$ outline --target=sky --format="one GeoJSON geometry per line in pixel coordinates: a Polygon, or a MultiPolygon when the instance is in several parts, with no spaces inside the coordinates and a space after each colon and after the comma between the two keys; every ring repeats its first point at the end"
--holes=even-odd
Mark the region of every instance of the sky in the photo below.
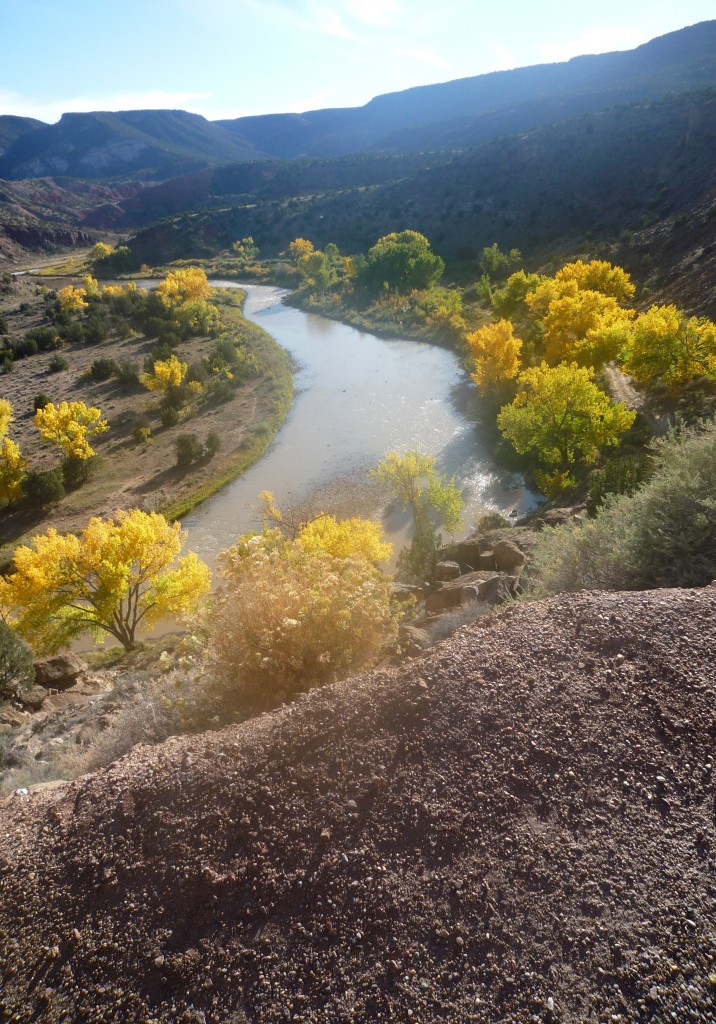
{"type": "Polygon", "coordinates": [[[0,114],[20,114],[55,123],[63,112],[149,108],[181,108],[215,119],[259,114],[362,105],[376,95],[420,85],[540,63],[562,61],[581,54],[630,49],[654,37],[716,16],[716,0],[602,0],[598,3],[510,0],[267,0],[79,0],[0,0],[0,114]]]}

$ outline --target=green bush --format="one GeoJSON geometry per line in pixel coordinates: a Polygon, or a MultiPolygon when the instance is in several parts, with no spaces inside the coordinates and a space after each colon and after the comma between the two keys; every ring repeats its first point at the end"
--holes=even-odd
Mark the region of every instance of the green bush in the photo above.
{"type": "Polygon", "coordinates": [[[193,463],[200,460],[204,454],[204,450],[203,446],[195,434],[182,434],[178,436],[175,443],[176,449],[176,465],[184,468],[188,467],[193,463]]]}
{"type": "Polygon", "coordinates": [[[39,410],[44,409],[49,402],[51,402],[51,398],[45,393],[40,392],[35,395],[33,401],[33,411],[36,412],[39,410]]]}
{"type": "Polygon", "coordinates": [[[39,351],[50,351],[56,349],[60,344],[60,339],[57,331],[52,328],[46,327],[38,327],[27,332],[25,336],[26,340],[34,340],[39,351]]]}
{"type": "Polygon", "coordinates": [[[118,367],[114,360],[107,358],[103,358],[93,361],[90,370],[91,379],[97,382],[102,382],[107,380],[117,373],[118,367]]]}
{"type": "Polygon", "coordinates": [[[149,418],[143,415],[135,419],[132,429],[132,438],[138,443],[146,443],[150,441],[151,437],[151,430],[149,418]]]}
{"type": "Polygon", "coordinates": [[[652,442],[653,474],[632,495],[609,495],[593,517],[582,525],[569,525],[541,532],[535,553],[536,593],[542,595],[585,589],[627,590],[706,585],[716,578],[716,424],[712,422],[652,442]]]}
{"type": "Polygon", "coordinates": [[[20,691],[33,686],[35,677],[32,651],[9,625],[0,619],[0,701],[5,701],[12,698],[20,691]]]}
{"type": "Polygon", "coordinates": [[[23,482],[23,491],[28,504],[35,508],[45,508],[59,502],[65,496],[65,489],[62,470],[58,468],[47,471],[30,471],[23,482]]]}
{"type": "Polygon", "coordinates": [[[162,425],[166,428],[169,428],[178,425],[180,418],[180,411],[176,406],[169,404],[162,406],[160,416],[162,425]]]}
{"type": "Polygon", "coordinates": [[[139,387],[139,381],[138,372],[134,363],[130,360],[125,358],[115,364],[115,372],[117,380],[121,387],[126,388],[139,387]]]}
{"type": "Polygon", "coordinates": [[[93,470],[96,463],[96,456],[84,459],[73,456],[67,456],[62,465],[62,474],[65,488],[68,490],[76,489],[88,480],[93,470]]]}
{"type": "Polygon", "coordinates": [[[220,449],[221,445],[221,440],[217,431],[210,431],[207,437],[204,445],[206,452],[210,458],[216,455],[220,449]]]}
{"type": "Polygon", "coordinates": [[[56,354],[51,358],[49,365],[49,370],[52,372],[60,372],[68,369],[69,363],[63,356],[56,354]]]}

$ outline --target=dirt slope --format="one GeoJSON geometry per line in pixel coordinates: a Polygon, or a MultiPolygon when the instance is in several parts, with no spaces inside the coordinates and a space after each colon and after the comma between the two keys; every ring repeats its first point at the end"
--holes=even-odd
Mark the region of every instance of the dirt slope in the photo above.
{"type": "Polygon", "coordinates": [[[77,781],[64,792],[11,800],[0,808],[0,1019],[45,1022],[329,1022],[396,1021],[561,1022],[702,1021],[715,1019],[716,837],[711,759],[716,727],[716,586],[702,591],[663,591],[634,595],[583,594],[510,609],[495,620],[482,620],[401,669],[382,671],[312,694],[296,705],[222,732],[138,750],[108,770],[77,781]]]}

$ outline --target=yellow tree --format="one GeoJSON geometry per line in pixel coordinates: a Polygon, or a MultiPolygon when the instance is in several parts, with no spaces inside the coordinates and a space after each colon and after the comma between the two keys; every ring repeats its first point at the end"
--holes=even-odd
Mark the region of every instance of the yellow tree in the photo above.
{"type": "Polygon", "coordinates": [[[179,303],[199,299],[206,299],[211,291],[206,274],[203,269],[196,267],[189,267],[170,272],[157,288],[157,292],[167,306],[179,305],[179,303]]]}
{"type": "Polygon", "coordinates": [[[290,507],[286,513],[277,506],[273,493],[267,490],[258,495],[262,504],[261,516],[265,531],[276,528],[289,539],[296,540],[309,552],[322,551],[336,558],[355,558],[376,562],[389,559],[392,553],[392,546],[385,541],[381,524],[367,519],[355,517],[350,519],[339,520],[334,516],[321,511],[316,512],[306,507],[290,507]]]}
{"type": "Polygon", "coordinates": [[[176,561],[185,539],[179,524],[170,524],[159,514],[131,510],[118,512],[114,519],[92,518],[81,535],[61,535],[54,529],[33,538],[30,545],[19,546],[14,553],[15,572],[0,581],[0,606],[21,635],[37,649],[50,652],[68,645],[75,637],[87,631],[100,640],[111,634],[129,651],[135,646],[138,628],[148,628],[167,616],[180,616],[192,611],[210,588],[209,568],[191,552],[176,561]]]}
{"type": "Polygon", "coordinates": [[[627,271],[606,261],[594,260],[587,263],[580,260],[564,265],[555,275],[556,282],[574,281],[580,290],[587,290],[596,291],[613,298],[619,302],[624,302],[632,298],[635,293],[635,287],[627,271]]]}
{"type": "Polygon", "coordinates": [[[704,319],[689,317],[674,305],[655,306],[636,318],[631,328],[626,348],[627,352],[623,367],[636,381],[646,384],[661,384],[670,389],[677,389],[698,377],[716,381],[716,324],[704,319]]]}
{"type": "Polygon", "coordinates": [[[143,373],[138,376],[141,384],[151,391],[160,392],[164,397],[180,387],[187,373],[188,365],[177,358],[173,353],[167,360],[155,360],[153,373],[143,373]]]}
{"type": "Polygon", "coordinates": [[[87,439],[110,429],[107,421],[102,419],[101,411],[97,408],[87,406],[82,402],[70,402],[64,401],[56,405],[50,402],[42,409],[37,409],[34,420],[42,438],[57,444],[65,457],[83,461],[92,457],[95,453],[87,439]]]}
{"type": "Polygon", "coordinates": [[[503,319],[496,323],[487,325],[468,335],[466,340],[475,368],[472,378],[479,390],[485,394],[506,381],[511,380],[517,375],[520,365],[521,340],[515,336],[512,323],[503,319]]]}
{"type": "Polygon", "coordinates": [[[26,475],[27,465],[23,458],[19,447],[11,438],[3,437],[0,441],[0,504],[13,504],[19,500],[22,495],[22,486],[26,475]]]}
{"type": "Polygon", "coordinates": [[[240,538],[238,543],[218,557],[222,588],[212,607],[209,623],[209,657],[219,680],[232,690],[254,698],[258,702],[268,705],[297,692],[337,680],[374,664],[396,638],[399,611],[391,599],[389,578],[364,558],[339,558],[322,549],[308,551],[299,540],[286,538],[278,529],[240,538]]]}
{"type": "Polygon", "coordinates": [[[324,552],[335,558],[345,558],[362,559],[372,563],[389,559],[392,553],[392,545],[385,541],[381,524],[370,520],[356,517],[339,521],[333,515],[321,515],[301,528],[297,539],[307,552],[324,552]]]}
{"type": "Polygon", "coordinates": [[[11,402],[5,399],[0,399],[0,438],[4,437],[7,433],[11,424],[14,420],[13,412],[11,402]]]}
{"type": "Polygon", "coordinates": [[[313,243],[306,239],[298,237],[289,244],[289,251],[293,264],[298,265],[300,259],[314,252],[314,247],[313,243]]]}
{"type": "Polygon", "coordinates": [[[85,300],[86,291],[82,288],[77,288],[71,285],[69,285],[64,288],[60,289],[57,294],[58,300],[62,309],[67,312],[81,312],[89,306],[85,300]]]}
{"type": "Polygon", "coordinates": [[[22,496],[22,484],[26,474],[27,465],[21,454],[19,446],[6,435],[14,418],[11,404],[8,400],[0,399],[0,504],[13,504],[22,496]]]}
{"type": "Polygon", "coordinates": [[[617,356],[627,336],[629,319],[634,315],[632,311],[623,309],[614,298],[597,291],[584,289],[572,295],[566,294],[551,301],[544,319],[544,347],[546,360],[551,363],[574,361],[597,368],[617,356]]]}
{"type": "Polygon", "coordinates": [[[577,461],[594,462],[600,448],[617,444],[621,434],[633,424],[636,414],[621,403],[613,405],[608,396],[593,383],[594,373],[592,369],[564,363],[551,367],[543,361],[540,366],[527,369],[520,374],[519,383],[522,389],[511,404],[504,406],[497,417],[497,426],[519,454],[533,453],[539,463],[550,471],[537,474],[538,483],[546,493],[555,493],[575,483],[570,471],[577,461]]]}
{"type": "Polygon", "coordinates": [[[386,485],[400,506],[411,513],[413,521],[413,536],[410,546],[398,556],[398,568],[401,575],[413,578],[425,578],[433,569],[440,538],[437,527],[443,525],[451,534],[459,527],[463,506],[462,495],[452,478],[447,478],[435,470],[435,458],[414,451],[403,453],[389,452],[378,466],[369,472],[370,477],[386,485]]]}
{"type": "Polygon", "coordinates": [[[90,251],[89,256],[89,260],[95,262],[93,261],[101,260],[110,255],[113,250],[111,246],[103,242],[97,242],[90,251]]]}

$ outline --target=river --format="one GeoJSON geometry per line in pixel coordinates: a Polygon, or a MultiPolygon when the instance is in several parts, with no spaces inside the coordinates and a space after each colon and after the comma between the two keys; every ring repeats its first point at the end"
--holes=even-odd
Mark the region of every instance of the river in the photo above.
{"type": "MultiPolygon", "coordinates": [[[[317,493],[337,499],[354,496],[358,513],[380,512],[375,494],[365,488],[366,473],[389,451],[415,449],[436,457],[438,470],[456,477],[466,502],[463,529],[467,533],[486,507],[519,516],[537,505],[538,496],[525,487],[521,477],[497,469],[477,427],[465,412],[471,385],[454,354],[445,348],[412,340],[380,338],[347,325],[281,304],[285,291],[275,287],[215,280],[210,283],[218,287],[241,287],[247,294],[244,314],[267,331],[291,354],[296,365],[295,398],[288,416],[267,454],[244,474],[185,518],[190,548],[209,561],[241,533],[257,525],[257,494],[265,489],[273,492],[280,506],[304,501],[317,493]]],[[[388,538],[399,544],[406,538],[406,518],[394,512],[384,522],[388,538]]]]}

